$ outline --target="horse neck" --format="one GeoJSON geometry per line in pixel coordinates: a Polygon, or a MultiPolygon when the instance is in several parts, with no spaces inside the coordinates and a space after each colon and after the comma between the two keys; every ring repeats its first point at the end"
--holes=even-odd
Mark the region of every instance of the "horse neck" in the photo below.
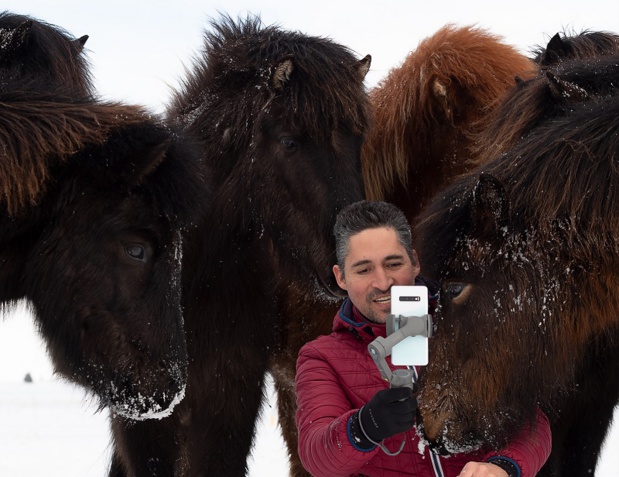
{"type": "MultiPolygon", "coordinates": [[[[188,286],[194,286],[196,277],[200,277],[198,286],[209,287],[223,274],[232,277],[236,274],[240,276],[247,276],[247,270],[258,270],[265,275],[271,276],[274,274],[271,256],[273,242],[261,224],[255,220],[253,211],[249,209],[247,197],[239,197],[243,194],[236,191],[232,194],[224,194],[220,191],[214,195],[214,200],[202,216],[197,226],[191,230],[185,240],[184,260],[188,274],[188,286]]],[[[235,293],[230,289],[223,292],[235,293]]]]}
{"type": "Polygon", "coordinates": [[[38,224],[42,222],[35,213],[28,217],[15,218],[11,217],[0,217],[0,305],[6,302],[24,298],[26,293],[23,288],[21,278],[25,270],[29,251],[40,234],[38,224]]]}

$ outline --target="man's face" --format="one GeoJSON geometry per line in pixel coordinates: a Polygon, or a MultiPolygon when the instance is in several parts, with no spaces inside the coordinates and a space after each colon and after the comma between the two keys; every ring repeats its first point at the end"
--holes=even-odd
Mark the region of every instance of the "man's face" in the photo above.
{"type": "Polygon", "coordinates": [[[342,271],[338,265],[333,266],[333,272],[340,287],[348,292],[348,296],[360,312],[370,320],[379,323],[384,323],[391,310],[390,290],[392,285],[413,285],[415,278],[420,272],[419,262],[414,254],[415,264],[412,263],[404,247],[398,242],[395,230],[390,228],[380,227],[365,230],[350,237],[349,242],[349,252],[342,271]]]}

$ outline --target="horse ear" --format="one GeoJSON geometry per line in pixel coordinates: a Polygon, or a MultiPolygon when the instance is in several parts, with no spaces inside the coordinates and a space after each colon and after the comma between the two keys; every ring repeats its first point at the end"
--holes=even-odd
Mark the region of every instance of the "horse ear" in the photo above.
{"type": "Polygon", "coordinates": [[[0,49],[0,61],[5,62],[9,61],[19,55],[22,49],[26,47],[28,43],[33,22],[29,20],[19,25],[17,28],[4,32],[0,30],[0,38],[1,42],[0,49]]]}
{"type": "Polygon", "coordinates": [[[369,71],[371,64],[371,55],[369,54],[359,61],[357,67],[361,78],[365,78],[367,74],[369,71]]]}
{"type": "Polygon", "coordinates": [[[578,101],[583,101],[587,99],[588,95],[586,90],[576,84],[561,79],[553,73],[547,70],[546,75],[549,81],[549,88],[552,95],[555,99],[560,99],[565,98],[578,101]]]}
{"type": "Polygon", "coordinates": [[[80,51],[84,48],[86,42],[89,38],[89,36],[87,35],[83,35],[83,36],[75,40],[75,42],[78,47],[80,51]]]}
{"type": "Polygon", "coordinates": [[[562,40],[560,35],[561,34],[557,33],[550,39],[544,52],[539,61],[541,66],[546,66],[557,63],[564,57],[568,55],[568,47],[567,43],[562,40]]]}
{"type": "Polygon", "coordinates": [[[277,90],[283,90],[285,83],[289,80],[294,68],[293,62],[290,58],[281,62],[276,68],[272,78],[272,83],[273,87],[277,90]]]}
{"type": "Polygon", "coordinates": [[[438,103],[442,109],[445,116],[449,121],[453,121],[452,114],[452,109],[450,106],[450,99],[448,94],[448,90],[444,83],[437,79],[432,82],[431,88],[432,92],[438,103]]]}
{"type": "Polygon", "coordinates": [[[124,165],[122,173],[124,180],[132,187],[140,185],[144,180],[148,176],[156,170],[165,159],[170,148],[172,140],[168,138],[154,144],[145,145],[132,156],[131,160],[124,165]]]}
{"type": "Polygon", "coordinates": [[[479,177],[478,181],[473,191],[473,196],[471,206],[471,231],[473,235],[482,238],[490,238],[495,236],[499,233],[499,229],[505,226],[507,223],[509,211],[508,199],[503,184],[493,176],[483,172],[479,177]]]}

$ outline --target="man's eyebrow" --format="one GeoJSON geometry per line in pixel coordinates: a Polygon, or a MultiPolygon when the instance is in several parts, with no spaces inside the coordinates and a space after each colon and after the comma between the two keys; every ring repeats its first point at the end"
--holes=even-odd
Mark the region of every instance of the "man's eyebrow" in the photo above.
{"type": "MultiPolygon", "coordinates": [[[[404,259],[404,255],[400,254],[392,254],[387,256],[382,260],[384,261],[397,260],[402,260],[404,259]]],[[[361,266],[362,266],[373,263],[368,259],[363,259],[351,264],[351,268],[355,268],[361,266]]]]}
{"type": "Polygon", "coordinates": [[[361,260],[360,260],[352,264],[351,263],[351,268],[355,268],[360,266],[370,264],[371,262],[371,260],[365,259],[361,260]]]}
{"type": "Polygon", "coordinates": [[[400,260],[404,259],[404,255],[400,254],[393,254],[388,256],[383,260],[387,261],[388,260],[392,260],[397,259],[395,260],[400,260]]]}

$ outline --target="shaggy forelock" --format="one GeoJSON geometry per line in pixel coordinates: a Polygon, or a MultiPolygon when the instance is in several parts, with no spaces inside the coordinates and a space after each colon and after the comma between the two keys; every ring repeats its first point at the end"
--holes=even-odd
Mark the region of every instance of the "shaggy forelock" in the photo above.
{"type": "Polygon", "coordinates": [[[367,126],[368,116],[368,103],[366,95],[362,87],[363,77],[359,71],[359,63],[350,50],[327,39],[305,35],[301,33],[282,30],[276,26],[263,26],[259,17],[251,16],[237,22],[225,15],[221,20],[212,22],[212,30],[205,33],[205,45],[202,54],[195,60],[196,64],[174,102],[177,108],[197,112],[214,107],[224,109],[229,121],[228,126],[243,128],[248,117],[255,118],[264,113],[273,101],[283,109],[291,125],[303,125],[311,137],[323,138],[337,127],[362,135],[367,126]],[[293,71],[281,90],[274,89],[271,83],[274,70],[281,62],[288,59],[293,62],[293,71]],[[237,98],[242,101],[242,105],[227,104],[230,98],[237,98]],[[192,96],[188,104],[182,105],[185,96],[192,96]],[[244,96],[238,91],[245,91],[244,96]]]}

